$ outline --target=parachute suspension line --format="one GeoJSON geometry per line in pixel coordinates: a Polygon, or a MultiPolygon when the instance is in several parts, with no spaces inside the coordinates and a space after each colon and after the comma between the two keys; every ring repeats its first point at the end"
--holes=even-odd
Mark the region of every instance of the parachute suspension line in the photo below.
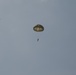
{"type": "Polygon", "coordinates": [[[39,40],[39,32],[37,35],[37,43],[39,40]]]}

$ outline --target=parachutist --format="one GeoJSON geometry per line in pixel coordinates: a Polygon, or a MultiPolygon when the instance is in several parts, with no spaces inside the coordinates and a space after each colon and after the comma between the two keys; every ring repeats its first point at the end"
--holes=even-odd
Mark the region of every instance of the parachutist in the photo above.
{"type": "Polygon", "coordinates": [[[36,40],[39,41],[39,39],[36,40]]]}
{"type": "MultiPolygon", "coordinates": [[[[40,24],[38,24],[34,26],[33,29],[35,32],[40,32],[44,31],[44,27],[40,24]]],[[[38,43],[39,39],[39,37],[37,40],[38,43]]]]}

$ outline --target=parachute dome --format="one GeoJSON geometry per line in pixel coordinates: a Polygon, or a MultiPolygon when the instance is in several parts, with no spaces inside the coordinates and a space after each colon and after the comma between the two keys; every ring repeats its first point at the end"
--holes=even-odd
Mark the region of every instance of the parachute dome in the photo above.
{"type": "Polygon", "coordinates": [[[33,27],[33,30],[37,32],[41,32],[44,31],[44,27],[40,24],[37,24],[37,25],[33,27]]]}

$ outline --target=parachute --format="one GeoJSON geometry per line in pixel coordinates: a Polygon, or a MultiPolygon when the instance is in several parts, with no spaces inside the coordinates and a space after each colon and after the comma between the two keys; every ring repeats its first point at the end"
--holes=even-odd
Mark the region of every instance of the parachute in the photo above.
{"type": "MultiPolygon", "coordinates": [[[[40,32],[44,31],[44,27],[40,24],[38,24],[34,26],[33,29],[35,32],[40,32]]],[[[36,40],[39,41],[39,38],[36,40]]]]}
{"type": "Polygon", "coordinates": [[[33,27],[33,30],[37,32],[41,32],[44,31],[44,27],[40,24],[37,24],[37,25],[33,27]]]}

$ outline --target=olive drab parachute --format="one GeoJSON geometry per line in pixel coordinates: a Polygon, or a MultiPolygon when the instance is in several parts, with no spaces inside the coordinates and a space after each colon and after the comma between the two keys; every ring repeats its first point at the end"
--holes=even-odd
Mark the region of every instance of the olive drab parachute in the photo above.
{"type": "MultiPolygon", "coordinates": [[[[33,29],[35,32],[40,32],[44,31],[44,27],[40,24],[38,24],[34,26],[33,29]]],[[[39,38],[36,40],[39,41],[39,38]]]]}
{"type": "Polygon", "coordinates": [[[37,32],[41,32],[44,31],[44,27],[40,24],[37,24],[37,25],[33,27],[33,30],[37,32]]]}

